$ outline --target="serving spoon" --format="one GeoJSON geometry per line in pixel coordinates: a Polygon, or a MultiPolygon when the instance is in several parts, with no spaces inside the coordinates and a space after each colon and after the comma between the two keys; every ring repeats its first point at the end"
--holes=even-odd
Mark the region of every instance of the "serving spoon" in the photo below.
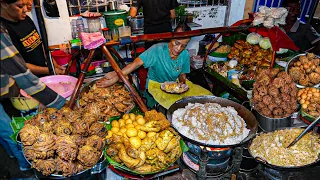
{"type": "Polygon", "coordinates": [[[292,146],[298,142],[305,134],[319,122],[320,122],[320,116],[315,120],[301,133],[295,140],[291,142],[289,146],[286,147],[288,148],[292,146]]]}

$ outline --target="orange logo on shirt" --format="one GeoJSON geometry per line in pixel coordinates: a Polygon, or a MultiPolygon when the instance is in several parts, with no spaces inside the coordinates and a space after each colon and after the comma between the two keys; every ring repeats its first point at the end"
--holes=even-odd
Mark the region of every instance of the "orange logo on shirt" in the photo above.
{"type": "Polygon", "coordinates": [[[23,45],[26,49],[27,52],[31,51],[37,47],[38,47],[39,43],[40,45],[42,41],[41,42],[40,36],[36,30],[33,30],[30,34],[19,40],[21,41],[23,45]]]}
{"type": "Polygon", "coordinates": [[[39,34],[36,32],[34,33],[28,38],[22,42],[25,48],[26,47],[27,47],[34,43],[36,40],[40,38],[39,34]]]}

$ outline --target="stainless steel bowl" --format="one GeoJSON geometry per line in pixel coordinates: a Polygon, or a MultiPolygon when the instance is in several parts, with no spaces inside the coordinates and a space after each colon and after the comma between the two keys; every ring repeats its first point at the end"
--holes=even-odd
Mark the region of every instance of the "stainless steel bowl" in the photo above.
{"type": "MultiPolygon", "coordinates": [[[[304,54],[299,54],[295,56],[291,59],[290,60],[287,64],[286,69],[285,67],[285,71],[289,74],[289,70],[294,64],[294,63],[298,61],[300,56],[305,56],[308,54],[306,53],[302,53],[304,54]]],[[[296,86],[299,88],[305,88],[308,86],[304,86],[299,84],[295,82],[296,86]]],[[[311,87],[320,87],[320,83],[317,84],[311,87]]],[[[317,56],[316,57],[320,58],[320,56],[315,55],[317,56]]]]}
{"type": "Polygon", "coordinates": [[[269,132],[282,128],[287,127],[292,127],[293,123],[292,115],[288,116],[289,117],[279,118],[270,118],[263,115],[258,112],[259,111],[253,110],[254,115],[255,113],[256,119],[257,119],[259,123],[259,127],[264,131],[269,132]]]}

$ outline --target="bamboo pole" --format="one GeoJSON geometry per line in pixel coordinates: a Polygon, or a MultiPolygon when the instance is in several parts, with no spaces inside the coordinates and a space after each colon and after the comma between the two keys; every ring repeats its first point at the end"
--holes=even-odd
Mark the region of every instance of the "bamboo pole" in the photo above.
{"type": "Polygon", "coordinates": [[[70,108],[73,109],[77,98],[80,92],[81,87],[85,77],[85,73],[86,73],[91,63],[92,58],[95,51],[95,49],[91,49],[89,54],[86,60],[85,61],[84,69],[81,72],[78,78],[78,80],[74,89],[74,91],[71,97],[69,105],[70,108]]]}
{"type": "Polygon", "coordinates": [[[122,71],[118,65],[113,58],[109,51],[105,45],[102,45],[101,48],[107,59],[110,63],[115,72],[117,73],[120,78],[129,89],[132,94],[133,97],[140,108],[143,112],[145,112],[147,111],[147,107],[146,106],[139,95],[138,95],[136,91],[128,80],[124,75],[122,72],[122,71]]]}

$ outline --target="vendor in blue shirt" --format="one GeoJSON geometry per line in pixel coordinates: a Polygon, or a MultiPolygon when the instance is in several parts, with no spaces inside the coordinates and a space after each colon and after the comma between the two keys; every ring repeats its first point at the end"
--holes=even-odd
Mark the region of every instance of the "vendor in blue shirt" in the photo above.
{"type": "MultiPolygon", "coordinates": [[[[125,76],[129,74],[138,68],[143,65],[146,68],[148,68],[148,77],[146,85],[146,89],[148,89],[148,82],[150,79],[155,81],[161,83],[168,81],[176,81],[178,78],[180,83],[186,83],[186,73],[190,73],[190,57],[186,49],[185,49],[191,38],[186,38],[184,39],[173,39],[169,42],[156,44],[147,50],[134,60],[134,62],[126,66],[122,71],[125,76]]],[[[116,83],[119,79],[118,74],[114,71],[106,74],[103,79],[99,80],[96,84],[100,87],[107,87],[112,85],[116,83]]],[[[183,32],[191,30],[189,26],[185,24],[179,24],[176,28],[174,32],[183,32]]]]}
{"type": "MultiPolygon", "coordinates": [[[[152,80],[161,83],[168,81],[175,81],[178,79],[180,83],[186,83],[186,73],[190,73],[190,57],[186,48],[191,38],[186,38],[184,39],[173,39],[169,42],[159,43],[154,45],[139,56],[133,62],[122,69],[123,74],[127,75],[143,65],[146,68],[148,68],[148,76],[146,85],[146,89],[148,89],[148,84],[149,80],[152,80]]],[[[112,85],[118,82],[119,78],[116,72],[114,71],[106,74],[102,79],[97,82],[97,87],[107,87],[112,85]]],[[[184,32],[192,30],[188,25],[184,24],[179,24],[176,28],[174,32],[184,32]]]]}

